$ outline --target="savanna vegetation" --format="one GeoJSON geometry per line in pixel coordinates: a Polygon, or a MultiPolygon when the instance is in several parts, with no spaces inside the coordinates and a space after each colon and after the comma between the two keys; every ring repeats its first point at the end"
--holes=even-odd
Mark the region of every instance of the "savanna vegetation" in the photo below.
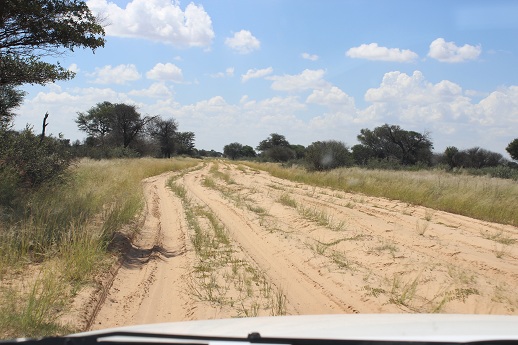
{"type": "MultiPolygon", "coordinates": [[[[196,149],[194,132],[179,132],[176,120],[142,115],[135,105],[103,102],[75,115],[78,128],[86,134],[85,141],[73,143],[61,136],[55,137],[46,134],[46,113],[40,133],[29,127],[21,131],[12,130],[16,107],[22,105],[24,94],[19,87],[24,84],[43,84],[72,78],[74,73],[57,64],[47,63],[45,57],[59,55],[77,48],[98,49],[105,45],[103,23],[91,14],[84,0],[65,1],[34,0],[25,2],[6,0],[2,3],[0,39],[0,332],[3,337],[46,335],[71,331],[59,319],[72,298],[84,284],[91,283],[96,272],[113,264],[117,257],[110,247],[115,234],[124,229],[125,236],[131,236],[143,205],[140,180],[167,171],[184,170],[199,163],[195,160],[173,156],[220,157],[219,151],[196,149]]],[[[404,130],[396,125],[387,124],[371,129],[362,129],[357,137],[359,144],[349,147],[339,140],[317,141],[306,147],[292,144],[281,134],[273,133],[253,147],[234,142],[224,146],[224,155],[231,159],[248,159],[248,166],[268,171],[275,176],[312,185],[389,198],[499,223],[517,225],[518,181],[518,165],[504,159],[502,155],[478,147],[463,149],[450,146],[442,153],[434,153],[431,134],[404,130]],[[493,179],[486,175],[508,179],[493,179]]],[[[518,137],[505,148],[513,160],[518,160],[518,137]]]]}

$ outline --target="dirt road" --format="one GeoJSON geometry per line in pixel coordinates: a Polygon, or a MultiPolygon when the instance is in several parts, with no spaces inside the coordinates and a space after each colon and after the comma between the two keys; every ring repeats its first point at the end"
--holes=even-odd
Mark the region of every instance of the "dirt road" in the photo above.
{"type": "Polygon", "coordinates": [[[353,194],[286,181],[241,165],[220,162],[201,164],[195,169],[180,175],[165,174],[144,180],[147,210],[145,223],[126,261],[119,271],[93,322],[92,329],[134,324],[256,315],[404,312],[490,313],[518,314],[518,295],[514,292],[518,282],[518,254],[515,247],[518,234],[516,227],[489,223],[399,202],[353,194]]]}

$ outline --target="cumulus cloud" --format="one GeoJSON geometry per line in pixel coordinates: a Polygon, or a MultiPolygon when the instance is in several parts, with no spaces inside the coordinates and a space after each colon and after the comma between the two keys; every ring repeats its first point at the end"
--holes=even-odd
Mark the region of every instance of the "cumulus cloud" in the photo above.
{"type": "Polygon", "coordinates": [[[365,94],[365,100],[374,103],[374,104],[365,110],[372,117],[391,116],[404,121],[414,122],[418,121],[423,122],[432,122],[448,118],[457,118],[467,114],[471,108],[471,100],[465,96],[460,86],[450,81],[444,80],[438,83],[434,84],[426,80],[423,74],[419,71],[415,71],[411,76],[398,71],[394,71],[385,74],[379,88],[370,88],[365,94]]]}
{"type": "Polygon", "coordinates": [[[246,73],[241,76],[242,78],[242,82],[245,82],[251,79],[257,78],[261,78],[271,74],[273,72],[273,68],[271,67],[267,67],[269,68],[259,69],[249,69],[246,73]]]}
{"type": "Polygon", "coordinates": [[[306,52],[305,52],[301,54],[302,58],[305,59],[312,61],[317,61],[319,58],[319,56],[314,54],[310,54],[306,52]]]}
{"type": "Polygon", "coordinates": [[[471,121],[478,122],[479,124],[486,125],[493,124],[498,122],[506,126],[513,124],[518,127],[518,86],[510,86],[492,92],[478,103],[474,107],[473,111],[469,113],[471,121]]]}
{"type": "Polygon", "coordinates": [[[480,45],[474,46],[466,44],[463,46],[458,46],[453,42],[447,42],[442,38],[438,38],[430,44],[428,56],[432,58],[442,62],[453,63],[463,62],[469,60],[474,60],[478,58],[482,50],[480,45]]]}
{"type": "Polygon", "coordinates": [[[363,59],[384,61],[401,62],[412,62],[418,58],[418,54],[410,50],[402,50],[398,48],[390,48],[378,46],[378,43],[373,43],[369,44],[363,44],[358,47],[351,48],[346,52],[346,56],[353,58],[358,58],[363,59]]]}
{"type": "Polygon", "coordinates": [[[226,69],[225,72],[220,72],[213,74],[211,74],[211,77],[216,78],[230,77],[234,76],[234,71],[236,70],[232,67],[230,67],[226,69]]]}
{"type": "Polygon", "coordinates": [[[331,86],[333,87],[322,89],[316,89],[307,97],[306,102],[311,103],[322,105],[330,107],[341,107],[348,106],[352,105],[354,108],[354,99],[348,95],[339,88],[335,86],[331,86]]]}
{"type": "Polygon", "coordinates": [[[202,6],[190,3],[183,12],[178,1],[162,0],[134,0],[128,3],[125,8],[121,8],[115,2],[104,0],[88,0],[87,4],[93,13],[102,17],[106,17],[108,24],[105,29],[108,36],[139,38],[171,44],[180,47],[206,47],[210,45],[214,37],[211,19],[202,6]]]}
{"type": "Polygon", "coordinates": [[[173,97],[172,91],[162,82],[159,83],[154,83],[147,88],[148,89],[133,90],[128,93],[129,95],[136,96],[161,99],[173,97]]]}
{"type": "Polygon", "coordinates": [[[235,33],[233,37],[226,38],[225,43],[227,46],[241,54],[247,54],[259,49],[260,47],[260,42],[257,38],[253,36],[251,32],[247,30],[242,30],[236,33],[235,33]]]}
{"type": "Polygon", "coordinates": [[[177,83],[181,83],[183,80],[182,70],[177,66],[171,63],[162,64],[164,63],[157,63],[151,70],[146,73],[146,77],[153,80],[170,81],[177,83]]]}
{"type": "Polygon", "coordinates": [[[273,80],[271,87],[273,90],[282,91],[301,91],[309,89],[318,89],[331,86],[327,81],[326,82],[323,78],[325,71],[321,69],[317,70],[311,70],[307,69],[300,73],[301,74],[293,75],[273,76],[266,78],[269,80],[273,80]]]}
{"type": "Polygon", "coordinates": [[[101,68],[96,68],[95,72],[88,75],[96,77],[93,83],[100,84],[124,84],[130,81],[140,80],[141,76],[134,64],[122,64],[114,67],[110,65],[107,65],[101,68]]]}

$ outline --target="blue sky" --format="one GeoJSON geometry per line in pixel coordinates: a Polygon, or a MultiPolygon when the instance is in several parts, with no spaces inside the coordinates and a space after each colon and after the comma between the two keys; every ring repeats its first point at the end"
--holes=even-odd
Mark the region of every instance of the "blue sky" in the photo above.
{"type": "Polygon", "coordinates": [[[91,10],[106,19],[106,46],[93,54],[88,50],[79,50],[58,58],[62,65],[77,72],[74,80],[41,86],[26,86],[27,96],[16,120],[16,128],[23,128],[28,122],[38,130],[44,112],[50,113],[48,131],[74,140],[85,138],[74,122],[78,112],[83,112],[103,101],[136,104],[143,115],[156,115],[177,120],[181,131],[193,131],[196,135],[196,148],[222,150],[224,145],[235,141],[254,147],[273,132],[285,135],[290,143],[306,145],[318,140],[338,139],[351,146],[357,143],[356,137],[362,128],[372,128],[386,123],[399,125],[404,129],[430,133],[436,151],[442,151],[449,145],[462,149],[478,146],[507,155],[505,148],[518,134],[518,1],[438,1],[328,0],[324,1],[222,0],[187,2],[164,0],[87,0],[91,10]]]}

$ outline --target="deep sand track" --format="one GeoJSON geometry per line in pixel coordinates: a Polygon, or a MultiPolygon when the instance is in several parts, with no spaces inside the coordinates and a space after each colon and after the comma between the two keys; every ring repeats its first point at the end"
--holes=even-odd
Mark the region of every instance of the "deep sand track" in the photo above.
{"type": "Polygon", "coordinates": [[[183,175],[163,174],[143,181],[147,207],[145,222],[106,296],[102,298],[91,328],[98,329],[123,325],[242,316],[290,314],[367,313],[395,312],[499,313],[508,314],[518,313],[518,260],[516,247],[517,227],[499,225],[393,201],[309,186],[272,177],[268,174],[242,166],[220,162],[206,164],[183,175]],[[166,185],[173,176],[176,194],[166,185]]]}

